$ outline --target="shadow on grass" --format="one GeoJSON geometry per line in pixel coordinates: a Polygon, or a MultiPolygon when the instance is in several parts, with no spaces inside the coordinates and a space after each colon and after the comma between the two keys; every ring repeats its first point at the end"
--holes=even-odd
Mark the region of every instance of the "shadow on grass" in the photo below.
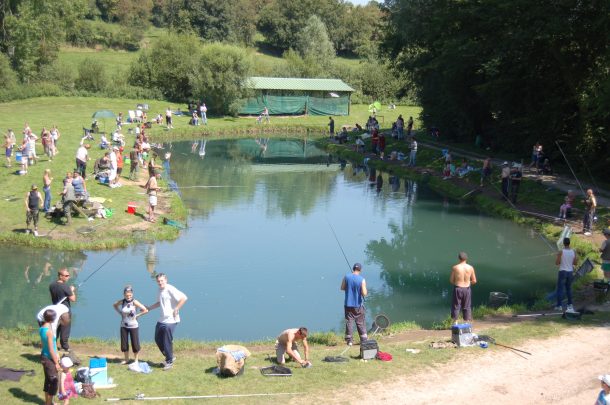
{"type": "Polygon", "coordinates": [[[40,354],[36,354],[24,353],[20,355],[29,361],[33,362],[37,364],[40,364],[40,354]]]}
{"type": "Polygon", "coordinates": [[[18,399],[23,403],[27,403],[44,404],[44,400],[35,395],[26,392],[19,388],[9,388],[9,390],[8,390],[14,397],[18,399]]]}

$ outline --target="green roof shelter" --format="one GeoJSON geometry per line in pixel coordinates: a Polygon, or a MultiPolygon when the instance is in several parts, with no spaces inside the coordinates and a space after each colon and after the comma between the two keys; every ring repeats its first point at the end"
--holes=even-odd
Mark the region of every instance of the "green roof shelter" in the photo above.
{"type": "Polygon", "coordinates": [[[244,99],[238,114],[247,115],[260,115],[267,106],[270,115],[349,115],[350,111],[350,96],[355,90],[339,79],[287,78],[265,77],[250,77],[247,81],[246,87],[254,91],[255,96],[244,99]]]}

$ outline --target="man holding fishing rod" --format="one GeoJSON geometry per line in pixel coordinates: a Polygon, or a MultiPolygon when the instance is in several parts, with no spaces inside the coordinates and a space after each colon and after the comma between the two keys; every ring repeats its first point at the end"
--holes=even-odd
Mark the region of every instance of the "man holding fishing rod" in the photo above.
{"type": "Polygon", "coordinates": [[[475,271],[473,267],[467,263],[468,257],[465,252],[460,252],[458,255],[459,263],[453,266],[450,277],[450,282],[454,287],[452,302],[451,314],[454,324],[458,325],[458,320],[460,309],[463,313],[463,318],[465,322],[472,322],[471,295],[471,285],[475,285],[477,281],[475,271]]]}
{"type": "Polygon", "coordinates": [[[49,285],[49,289],[52,302],[55,306],[61,304],[67,307],[68,311],[67,319],[57,327],[57,337],[63,350],[69,351],[69,340],[71,328],[71,303],[76,301],[75,285],[68,286],[67,283],[70,277],[70,274],[67,268],[61,268],[58,272],[58,279],[49,285]]]}
{"type": "Polygon", "coordinates": [[[361,276],[362,265],[359,263],[355,263],[352,269],[352,273],[345,276],[342,281],[340,289],[345,292],[344,308],[346,323],[345,338],[347,345],[351,346],[353,343],[353,326],[352,322],[355,322],[361,342],[368,340],[365,318],[364,298],[368,295],[365,278],[361,276]]]}

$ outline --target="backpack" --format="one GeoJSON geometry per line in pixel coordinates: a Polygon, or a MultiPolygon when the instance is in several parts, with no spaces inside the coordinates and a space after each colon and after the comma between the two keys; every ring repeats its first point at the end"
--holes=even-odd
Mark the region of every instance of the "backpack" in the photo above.
{"type": "Polygon", "coordinates": [[[83,383],[82,386],[82,390],[79,395],[84,398],[91,399],[95,398],[100,395],[95,391],[93,384],[89,383],[83,383]]]}

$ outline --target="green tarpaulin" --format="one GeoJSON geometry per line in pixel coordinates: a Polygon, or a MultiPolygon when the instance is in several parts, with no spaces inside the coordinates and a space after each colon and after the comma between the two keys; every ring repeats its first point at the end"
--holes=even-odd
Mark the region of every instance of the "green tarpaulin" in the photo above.
{"type": "Polygon", "coordinates": [[[343,94],[338,97],[318,97],[307,95],[262,95],[245,99],[238,113],[246,115],[261,115],[266,105],[271,115],[299,115],[303,114],[318,115],[348,115],[349,111],[349,95],[343,94]]]}

